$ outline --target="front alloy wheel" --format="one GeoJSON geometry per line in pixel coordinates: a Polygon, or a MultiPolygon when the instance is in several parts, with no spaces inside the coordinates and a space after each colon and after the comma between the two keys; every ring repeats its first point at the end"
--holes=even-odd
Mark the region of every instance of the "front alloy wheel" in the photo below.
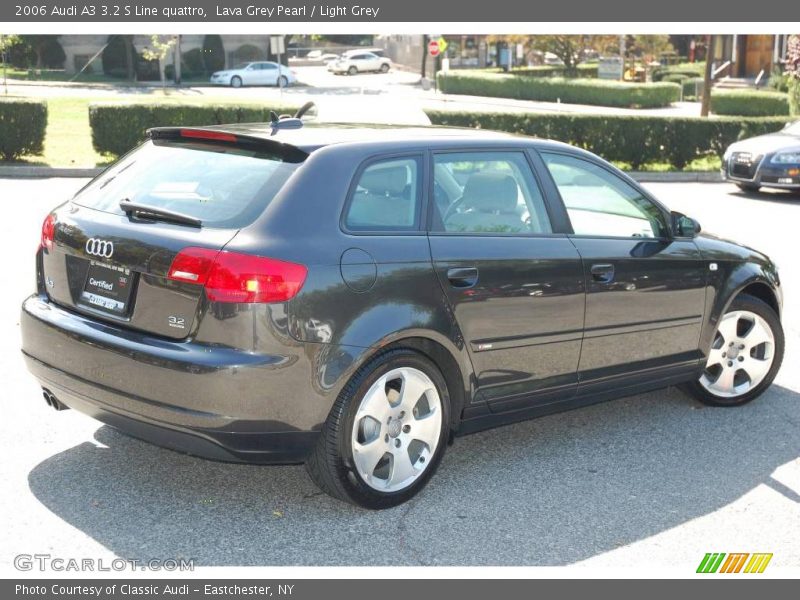
{"type": "Polygon", "coordinates": [[[700,381],[704,388],[714,395],[724,398],[732,398],[740,396],[759,385],[767,375],[773,362],[775,349],[775,337],[767,321],[757,314],[749,311],[731,311],[724,316],[719,325],[710,351],[705,370],[700,381]]]}
{"type": "Polygon", "coordinates": [[[780,321],[772,308],[760,299],[741,294],[733,302],[728,310],[719,321],[707,358],[705,367],[698,381],[689,384],[686,389],[703,403],[715,406],[736,406],[744,404],[759,396],[772,382],[781,364],[784,348],[784,338],[780,321]]]}

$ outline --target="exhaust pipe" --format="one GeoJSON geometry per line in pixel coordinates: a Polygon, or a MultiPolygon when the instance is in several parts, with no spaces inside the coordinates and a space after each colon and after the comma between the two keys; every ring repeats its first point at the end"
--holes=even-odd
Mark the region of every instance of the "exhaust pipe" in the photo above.
{"type": "Polygon", "coordinates": [[[52,408],[57,411],[67,410],[69,407],[63,403],[58,400],[50,391],[42,387],[43,397],[48,406],[52,408]]]}

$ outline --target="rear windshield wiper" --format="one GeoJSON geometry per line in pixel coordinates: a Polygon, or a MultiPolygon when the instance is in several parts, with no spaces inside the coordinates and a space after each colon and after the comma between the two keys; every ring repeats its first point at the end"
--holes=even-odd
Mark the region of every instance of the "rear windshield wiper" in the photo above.
{"type": "Polygon", "coordinates": [[[195,217],[178,212],[163,208],[146,205],[133,202],[124,197],[119,203],[120,209],[128,216],[147,220],[160,221],[200,228],[202,225],[202,221],[195,217]]]}

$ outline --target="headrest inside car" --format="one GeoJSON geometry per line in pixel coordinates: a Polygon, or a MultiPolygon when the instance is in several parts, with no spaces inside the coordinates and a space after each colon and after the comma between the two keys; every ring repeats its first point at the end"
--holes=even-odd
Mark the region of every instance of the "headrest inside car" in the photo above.
{"type": "Polygon", "coordinates": [[[401,165],[381,168],[369,168],[363,174],[360,180],[359,185],[369,193],[375,195],[400,196],[404,191],[408,182],[408,166],[401,165]]]}
{"type": "Polygon", "coordinates": [[[464,210],[471,209],[481,212],[511,212],[516,209],[518,200],[518,188],[514,177],[506,173],[490,172],[473,173],[467,181],[463,191],[461,206],[464,210]]]}

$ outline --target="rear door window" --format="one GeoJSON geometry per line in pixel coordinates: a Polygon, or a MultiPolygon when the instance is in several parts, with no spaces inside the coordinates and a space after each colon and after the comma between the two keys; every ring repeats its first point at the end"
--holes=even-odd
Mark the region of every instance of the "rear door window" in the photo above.
{"type": "Polygon", "coordinates": [[[73,200],[75,204],[111,213],[123,214],[118,203],[124,199],[140,204],[182,213],[200,219],[205,227],[228,228],[241,228],[251,223],[268,205],[301,163],[287,161],[279,154],[265,150],[201,142],[155,140],[146,143],[126,156],[83,189],[73,200]]]}
{"type": "Polygon", "coordinates": [[[552,230],[543,197],[524,154],[520,152],[491,151],[487,152],[442,153],[434,156],[434,210],[431,230],[435,232],[474,234],[510,234],[521,235],[550,234],[552,230]]]}
{"type": "Polygon", "coordinates": [[[410,231],[419,229],[421,196],[421,156],[411,156],[385,159],[374,162],[361,171],[346,210],[345,223],[347,229],[358,231],[410,231]]]}

